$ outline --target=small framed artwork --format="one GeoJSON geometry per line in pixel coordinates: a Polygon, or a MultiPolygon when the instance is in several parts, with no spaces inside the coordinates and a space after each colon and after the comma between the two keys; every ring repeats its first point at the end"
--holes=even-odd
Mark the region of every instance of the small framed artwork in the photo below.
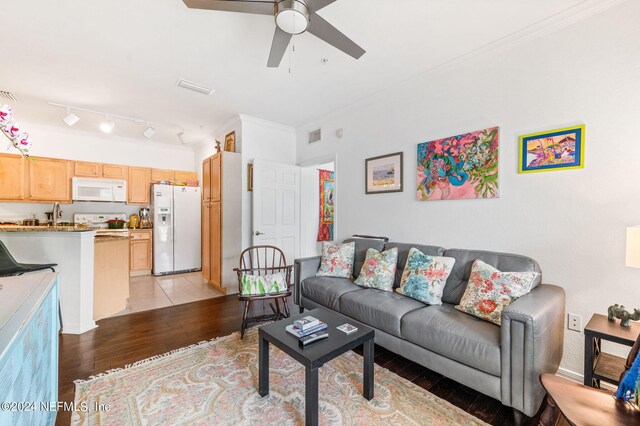
{"type": "Polygon", "coordinates": [[[252,192],[253,190],[253,164],[249,163],[248,165],[247,163],[247,191],[252,192]]]}
{"type": "Polygon", "coordinates": [[[235,152],[235,131],[233,131],[228,134],[225,137],[224,151],[231,152],[235,152]]]}
{"type": "Polygon", "coordinates": [[[365,183],[366,181],[365,194],[371,194],[397,192],[403,192],[403,152],[399,152],[381,156],[365,159],[365,183]]]}
{"type": "Polygon", "coordinates": [[[578,169],[584,167],[585,125],[575,126],[521,136],[519,144],[519,173],[527,173],[559,170],[578,169]]]}

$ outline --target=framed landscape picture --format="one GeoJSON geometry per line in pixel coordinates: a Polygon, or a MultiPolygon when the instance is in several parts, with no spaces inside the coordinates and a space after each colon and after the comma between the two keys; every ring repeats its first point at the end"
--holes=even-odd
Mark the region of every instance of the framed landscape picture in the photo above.
{"type": "Polygon", "coordinates": [[[403,152],[399,152],[381,156],[365,159],[365,180],[366,184],[365,193],[368,194],[398,192],[403,192],[403,179],[402,175],[403,161],[403,152]]]}
{"type": "Polygon", "coordinates": [[[468,199],[499,198],[499,192],[498,168],[499,127],[495,127],[422,143],[417,145],[417,199],[424,201],[468,199]]]}
{"type": "Polygon", "coordinates": [[[519,151],[519,173],[526,173],[584,168],[585,125],[571,127],[520,136],[519,151]]]}

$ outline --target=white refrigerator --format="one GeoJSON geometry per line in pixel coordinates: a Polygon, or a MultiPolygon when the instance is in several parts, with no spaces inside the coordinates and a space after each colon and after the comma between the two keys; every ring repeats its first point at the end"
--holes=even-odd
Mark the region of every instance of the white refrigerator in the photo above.
{"type": "Polygon", "coordinates": [[[160,275],[201,270],[201,188],[193,187],[162,185],[155,184],[152,189],[153,217],[153,275],[160,275]]]}

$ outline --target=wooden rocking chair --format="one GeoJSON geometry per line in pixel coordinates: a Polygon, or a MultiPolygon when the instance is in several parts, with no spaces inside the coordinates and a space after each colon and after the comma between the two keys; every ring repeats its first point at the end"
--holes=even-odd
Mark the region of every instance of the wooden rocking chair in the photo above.
{"type": "MultiPolygon", "coordinates": [[[[571,381],[551,374],[542,374],[540,378],[542,385],[548,393],[547,406],[540,419],[539,426],[553,426],[557,424],[561,413],[570,425],[594,425],[603,426],[624,425],[629,426],[640,425],[640,411],[636,405],[617,398],[610,391],[586,386],[571,381]]],[[[620,377],[621,381],[640,351],[640,337],[638,337],[628,356],[624,369],[620,377]]]]}
{"type": "Polygon", "coordinates": [[[248,247],[241,253],[239,264],[239,268],[233,269],[238,273],[239,291],[239,300],[244,302],[244,308],[241,329],[241,339],[243,338],[246,329],[250,323],[278,320],[289,317],[290,313],[287,301],[287,297],[291,296],[291,280],[293,265],[287,265],[285,255],[278,247],[265,245],[248,247]],[[278,272],[282,273],[287,284],[287,291],[276,293],[269,293],[262,295],[243,295],[242,281],[244,275],[263,276],[279,273],[278,272]],[[269,304],[274,313],[248,318],[248,316],[251,305],[253,301],[274,301],[269,304]]]}

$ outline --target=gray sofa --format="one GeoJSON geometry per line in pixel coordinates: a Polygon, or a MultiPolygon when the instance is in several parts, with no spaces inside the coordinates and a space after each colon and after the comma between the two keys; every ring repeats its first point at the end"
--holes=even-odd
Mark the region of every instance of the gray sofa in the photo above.
{"type": "Polygon", "coordinates": [[[359,287],[348,279],[315,276],[320,264],[320,257],[297,259],[295,263],[295,280],[294,299],[300,310],[321,307],[336,311],[375,328],[375,343],[404,357],[491,397],[514,409],[514,421],[519,424],[525,419],[523,415],[535,416],[546,394],[539,381],[540,373],[556,373],[561,360],[563,348],[565,298],[563,289],[553,285],[541,284],[540,277],[531,292],[515,301],[503,311],[501,327],[454,309],[465,291],[473,261],[478,258],[502,271],[540,271],[539,263],[527,257],[513,254],[445,248],[418,244],[388,243],[378,239],[348,239],[356,243],[354,276],[358,277],[368,247],[381,251],[397,246],[399,251],[395,287],[399,284],[410,248],[415,247],[427,255],[452,257],[457,260],[445,286],[442,306],[430,306],[397,293],[359,287]]]}

